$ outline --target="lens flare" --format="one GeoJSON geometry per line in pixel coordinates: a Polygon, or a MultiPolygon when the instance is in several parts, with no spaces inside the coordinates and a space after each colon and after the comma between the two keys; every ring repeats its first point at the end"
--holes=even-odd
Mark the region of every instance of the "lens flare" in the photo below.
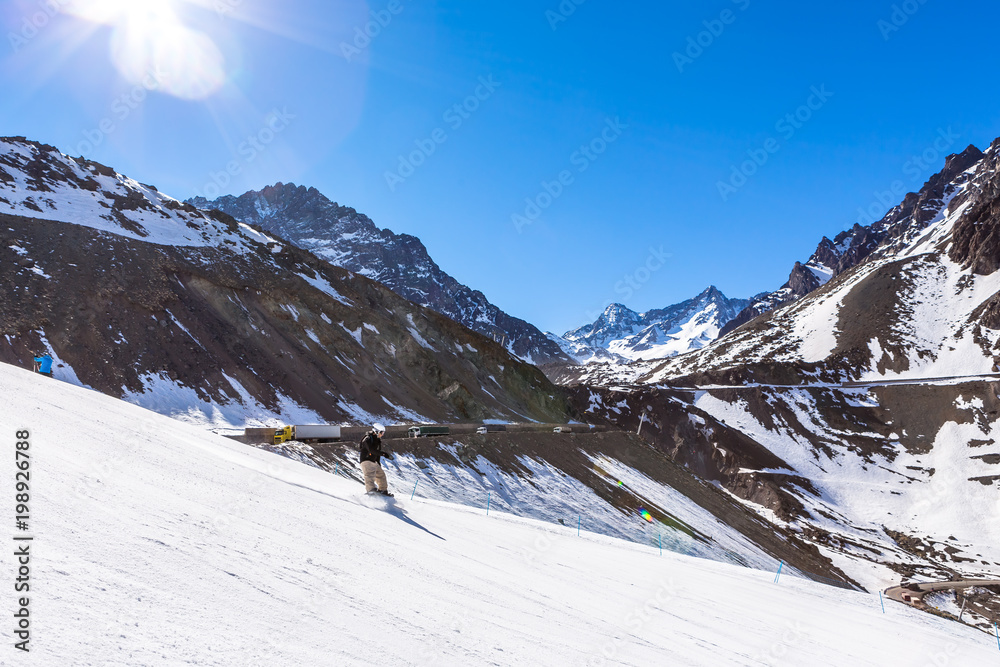
{"type": "Polygon", "coordinates": [[[653,516],[644,508],[640,508],[639,512],[641,517],[651,524],[654,520],[653,516]]]}
{"type": "Polygon", "coordinates": [[[221,88],[226,79],[225,60],[220,50],[210,37],[185,25],[176,12],[173,0],[74,0],[67,8],[68,12],[88,21],[113,26],[110,49],[112,62],[125,79],[134,84],[149,87],[149,81],[156,81],[156,89],[180,98],[193,100],[207,98],[221,88]]]}

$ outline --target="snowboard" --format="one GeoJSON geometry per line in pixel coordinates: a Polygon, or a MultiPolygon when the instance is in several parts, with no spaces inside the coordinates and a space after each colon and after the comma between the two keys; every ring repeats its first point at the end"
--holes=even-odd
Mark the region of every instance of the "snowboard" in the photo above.
{"type": "Polygon", "coordinates": [[[401,509],[403,506],[395,500],[397,498],[382,495],[376,492],[370,493],[362,493],[360,497],[360,502],[363,506],[378,510],[387,511],[394,509],[401,509]]]}

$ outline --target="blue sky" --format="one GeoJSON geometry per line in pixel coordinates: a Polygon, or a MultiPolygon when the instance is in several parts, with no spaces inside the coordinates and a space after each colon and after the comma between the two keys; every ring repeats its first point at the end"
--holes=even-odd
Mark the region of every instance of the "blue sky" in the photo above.
{"type": "Polygon", "coordinates": [[[998,63],[992,32],[1000,17],[996,3],[888,2],[801,3],[730,0],[690,3],[513,0],[503,3],[324,0],[148,0],[156,15],[140,14],[123,0],[48,0],[57,13],[32,0],[5,0],[0,6],[0,135],[23,135],[102,162],[179,198],[245,191],[280,181],[313,186],[334,200],[367,213],[379,226],[419,236],[441,267],[515,315],[558,333],[590,321],[612,300],[640,310],[675,304],[714,284],[728,295],[744,297],[782,285],[794,261],[807,259],[823,235],[832,236],[863,218],[858,209],[886,210],[887,190],[916,190],[946,157],[972,143],[984,149],[1000,132],[1000,92],[990,78],[998,63]]]}

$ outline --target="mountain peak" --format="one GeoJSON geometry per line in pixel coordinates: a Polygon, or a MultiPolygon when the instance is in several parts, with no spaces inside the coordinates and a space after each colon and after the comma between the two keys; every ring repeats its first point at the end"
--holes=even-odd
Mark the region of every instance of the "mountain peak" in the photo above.
{"type": "Polygon", "coordinates": [[[604,360],[610,355],[616,358],[633,359],[647,359],[667,357],[698,349],[714,339],[723,326],[749,304],[748,300],[728,299],[715,285],[711,285],[694,298],[662,309],[652,310],[639,314],[619,303],[610,304],[595,322],[582,326],[563,335],[563,339],[574,344],[574,354],[581,363],[604,360]]]}
{"type": "Polygon", "coordinates": [[[612,303],[603,312],[601,317],[610,321],[614,321],[623,317],[638,316],[638,314],[622,304],[618,303],[612,303]]]}
{"type": "Polygon", "coordinates": [[[700,300],[705,299],[709,299],[714,301],[719,300],[727,300],[727,298],[715,285],[711,285],[708,287],[695,298],[700,300]]]}
{"type": "Polygon", "coordinates": [[[572,362],[562,349],[533,326],[500,310],[480,292],[461,284],[437,265],[417,237],[378,228],[373,221],[353,208],[335,203],[315,188],[280,182],[257,191],[251,191],[237,197],[224,197],[211,202],[200,199],[191,201],[201,208],[217,208],[242,222],[257,226],[305,249],[330,263],[379,282],[410,301],[423,305],[503,344],[516,355],[531,363],[572,362]]]}

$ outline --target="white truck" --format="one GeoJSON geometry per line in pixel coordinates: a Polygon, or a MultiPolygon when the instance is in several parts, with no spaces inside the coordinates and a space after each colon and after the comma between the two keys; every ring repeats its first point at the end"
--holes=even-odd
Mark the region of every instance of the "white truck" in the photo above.
{"type": "Polygon", "coordinates": [[[337,425],[315,424],[317,425],[296,425],[293,427],[294,439],[299,441],[316,440],[341,440],[341,426],[337,425]]]}

